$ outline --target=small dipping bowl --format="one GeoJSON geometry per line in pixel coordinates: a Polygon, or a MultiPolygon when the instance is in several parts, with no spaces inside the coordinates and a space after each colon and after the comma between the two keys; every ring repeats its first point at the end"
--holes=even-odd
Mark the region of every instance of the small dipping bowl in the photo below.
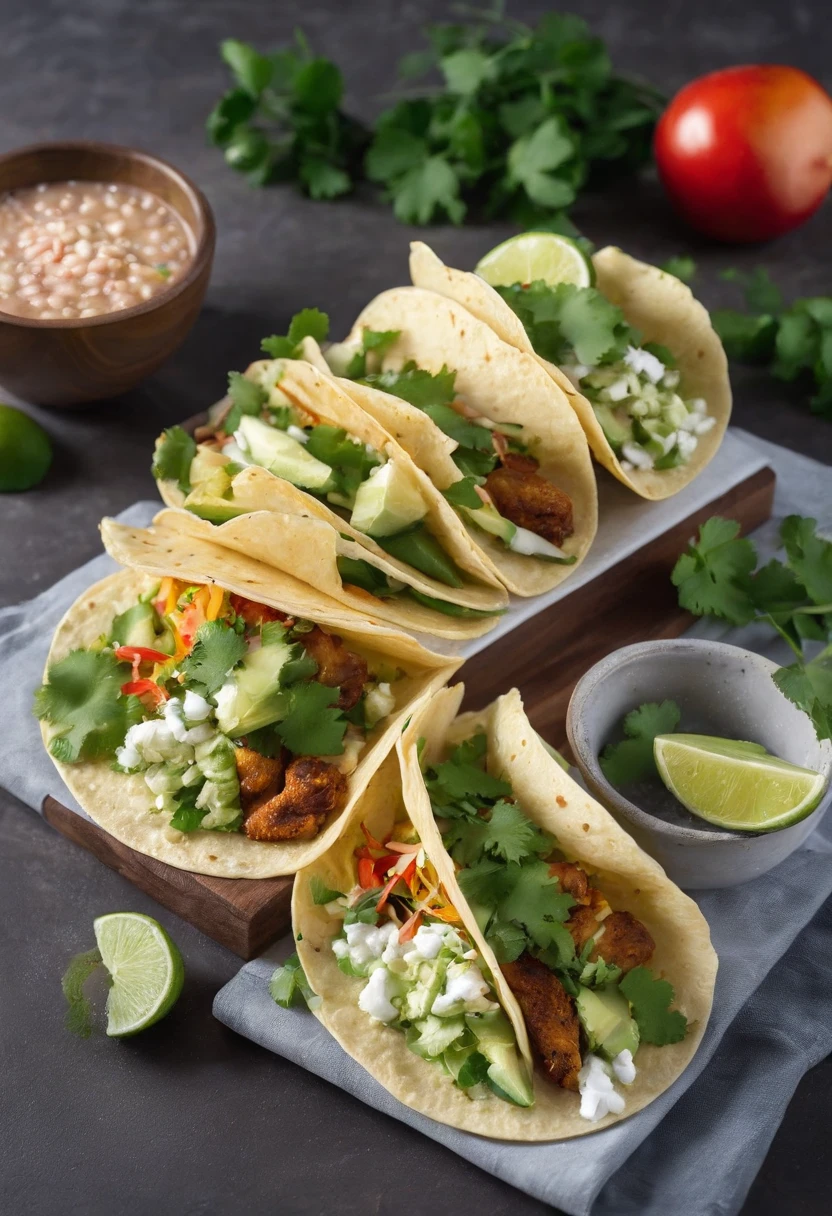
{"type": "Polygon", "coordinates": [[[829,783],[832,772],[832,743],[817,740],[811,720],[781,693],[771,678],[778,665],[762,656],[730,645],[695,638],[640,643],[613,652],[590,669],[576,685],[568,709],[567,732],[573,755],[590,791],[683,889],[701,889],[733,886],[761,875],[790,855],[818,825],[832,799],[829,783]],[[770,753],[796,765],[823,773],[828,783],[820,805],[795,825],[767,833],[743,833],[722,829],[692,815],[664,787],[659,778],[642,788],[655,814],[629,800],[605,779],[598,758],[606,744],[619,740],[622,717],[643,703],[674,700],[682,710],[681,730],[762,744],[770,753]]]}
{"type": "Polygon", "coordinates": [[[34,144],[0,156],[0,194],[46,183],[64,181],[120,183],[151,192],[178,214],[193,236],[192,257],[180,279],[153,297],[134,306],[88,318],[66,319],[36,319],[0,311],[0,385],[19,398],[37,404],[55,407],[75,406],[126,392],[153,372],[179,348],[198,316],[209,281],[215,244],[215,226],[212,211],[204,195],[187,177],[165,161],[134,149],[90,141],[34,144]]]}

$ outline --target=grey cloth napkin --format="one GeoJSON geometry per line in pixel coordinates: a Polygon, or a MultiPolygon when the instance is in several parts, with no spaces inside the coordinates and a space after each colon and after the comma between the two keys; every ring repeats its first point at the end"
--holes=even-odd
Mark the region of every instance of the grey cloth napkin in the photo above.
{"type": "MultiPolygon", "coordinates": [[[[304,1067],[433,1138],[480,1167],[573,1216],[730,1216],[739,1210],[801,1076],[832,1049],[832,904],[823,907],[832,891],[832,818],[831,814],[797,852],[770,873],[738,888],[698,894],[697,899],[709,923],[720,962],[713,1015],[699,1051],[687,1071],[666,1093],[633,1118],[584,1138],[552,1144],[522,1145],[484,1139],[443,1126],[404,1107],[353,1061],[306,1010],[280,1010],[269,997],[268,981],[276,965],[293,949],[290,938],[244,968],[217,994],[214,1015],[236,1031],[304,1067]]],[[[832,479],[826,467],[747,435],[741,437],[764,452],[778,474],[774,518],[754,535],[763,559],[776,551],[779,522],[789,513],[814,514],[827,534],[832,528],[832,479]]],[[[778,662],[790,662],[786,647],[771,641],[771,631],[761,627],[733,630],[713,622],[698,622],[692,633],[728,640],[766,653],[778,662]]]]}

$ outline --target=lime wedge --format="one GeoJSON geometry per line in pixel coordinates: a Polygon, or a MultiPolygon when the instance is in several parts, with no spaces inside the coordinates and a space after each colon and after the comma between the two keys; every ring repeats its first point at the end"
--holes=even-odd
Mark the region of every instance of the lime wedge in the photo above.
{"type": "Polygon", "coordinates": [[[170,1010],[180,995],[184,978],[184,968],[179,950],[159,923],[149,916],[130,912],[119,912],[98,917],[93,924],[99,950],[112,982],[107,1001],[108,1024],[107,1034],[116,1038],[133,1035],[157,1022],[170,1010]]]}
{"type": "Polygon", "coordinates": [[[0,492],[22,491],[32,488],[42,480],[49,468],[52,460],[52,448],[49,438],[41,426],[26,413],[6,404],[0,404],[0,492]]]}
{"type": "Polygon", "coordinates": [[[528,232],[511,238],[497,246],[484,256],[476,266],[476,273],[492,286],[505,286],[517,283],[527,284],[541,279],[548,284],[569,283],[582,287],[592,286],[595,278],[591,261],[575,242],[564,236],[543,232],[528,232]]]}
{"type": "Polygon", "coordinates": [[[667,734],[655,736],[654,755],[660,776],[671,793],[692,813],[709,822],[736,831],[763,832],[784,828],[806,817],[818,805],[825,788],[825,776],[814,771],[796,766],[771,755],[758,745],[695,734],[667,734]]]}

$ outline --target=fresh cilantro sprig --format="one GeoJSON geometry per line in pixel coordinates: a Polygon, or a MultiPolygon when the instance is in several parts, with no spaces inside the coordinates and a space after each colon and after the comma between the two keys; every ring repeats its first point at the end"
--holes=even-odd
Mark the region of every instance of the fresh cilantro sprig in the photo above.
{"type": "Polygon", "coordinates": [[[277,181],[293,181],[313,199],[332,199],[351,191],[368,137],[363,125],[340,110],[343,82],[340,70],[332,61],[313,55],[301,31],[296,31],[294,43],[266,56],[248,44],[232,39],[222,42],[220,51],[236,85],[220,99],[206,122],[209,141],[223,150],[227,164],[247,176],[250,183],[258,186],[277,181]]]}
{"type": "Polygon", "coordinates": [[[222,423],[223,430],[230,436],[239,428],[241,419],[245,415],[258,416],[268,401],[268,393],[261,385],[249,379],[242,373],[233,371],[228,374],[228,391],[232,404],[222,423]]]}
{"type": "Polygon", "coordinates": [[[276,725],[276,730],[286,747],[295,755],[318,756],[338,755],[343,753],[343,739],[348,723],[342,711],[334,706],[339,697],[339,690],[313,681],[293,684],[287,691],[289,706],[288,714],[276,725]]]}
{"type": "Polygon", "coordinates": [[[627,322],[621,309],[612,303],[597,289],[580,287],[565,282],[552,286],[542,281],[535,281],[528,285],[516,284],[496,289],[520,319],[537,354],[555,364],[569,363],[574,361],[591,366],[620,359],[630,345],[640,346],[641,335],[627,322]]]}
{"type": "Polygon", "coordinates": [[[123,742],[128,729],[142,719],[143,711],[138,697],[121,695],[121,686],[129,677],[129,666],[119,662],[110,650],[97,651],[78,649],[49,667],[46,682],[35,692],[34,709],[35,716],[54,727],[48,750],[54,758],[66,764],[110,757],[123,742]]]}
{"type": "Polygon", "coordinates": [[[171,480],[175,482],[182,493],[187,494],[191,491],[190,476],[191,463],[198,449],[194,438],[178,425],[164,431],[155,452],[152,468],[152,474],[156,480],[171,480]]]}
{"type": "Polygon", "coordinates": [[[660,703],[645,703],[625,716],[622,723],[622,730],[626,738],[617,743],[607,745],[599,758],[602,770],[607,779],[614,787],[619,788],[640,781],[656,772],[653,750],[654,739],[658,735],[675,731],[681,719],[681,712],[678,705],[672,700],[666,700],[660,703]]]}
{"type": "Polygon", "coordinates": [[[302,357],[302,346],[304,338],[309,337],[318,343],[325,341],[329,332],[329,316],[316,308],[306,308],[293,316],[286,335],[273,335],[262,340],[261,347],[263,352],[273,358],[296,359],[302,357]]]}
{"type": "Polygon", "coordinates": [[[796,663],[777,670],[772,677],[785,696],[810,716],[819,740],[832,738],[832,542],[818,535],[816,520],[792,514],[782,522],[780,534],[786,560],[773,559],[760,568],[754,543],[739,537],[739,523],[714,516],[701,526],[698,539],[679,558],[671,575],[682,607],[698,616],[713,616],[738,626],[760,621],[775,629],[795,653],[796,663]],[[805,649],[808,643],[820,643],[822,648],[809,659],[805,649]]]}
{"type": "Polygon", "coordinates": [[[211,696],[225,683],[231,670],[241,661],[247,651],[246,640],[224,621],[215,620],[204,623],[198,630],[193,648],[180,664],[181,672],[190,686],[197,686],[204,695],[211,696]]]}
{"type": "Polygon", "coordinates": [[[304,1005],[313,1010],[321,1004],[321,998],[315,994],[308,981],[297,954],[293,953],[285,962],[273,972],[269,985],[270,995],[277,1005],[286,1010],[294,1006],[304,1005]]]}
{"type": "Polygon", "coordinates": [[[630,1003],[633,1016],[638,1026],[641,1042],[662,1046],[682,1041],[687,1031],[687,1020],[681,1012],[669,1008],[674,998],[674,989],[668,981],[656,978],[650,969],[644,966],[638,966],[625,975],[620,984],[620,988],[630,1003]]]}

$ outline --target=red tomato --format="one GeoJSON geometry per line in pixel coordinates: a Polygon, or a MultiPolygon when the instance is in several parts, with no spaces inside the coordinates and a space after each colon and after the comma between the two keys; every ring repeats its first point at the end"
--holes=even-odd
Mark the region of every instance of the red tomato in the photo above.
{"type": "Polygon", "coordinates": [[[659,122],[655,137],[655,155],[661,179],[676,209],[694,228],[723,241],[755,242],[769,239],[800,225],[819,207],[832,182],[832,99],[812,77],[793,67],[772,65],[738,66],[707,75],[686,85],[670,103],[659,122]]]}

